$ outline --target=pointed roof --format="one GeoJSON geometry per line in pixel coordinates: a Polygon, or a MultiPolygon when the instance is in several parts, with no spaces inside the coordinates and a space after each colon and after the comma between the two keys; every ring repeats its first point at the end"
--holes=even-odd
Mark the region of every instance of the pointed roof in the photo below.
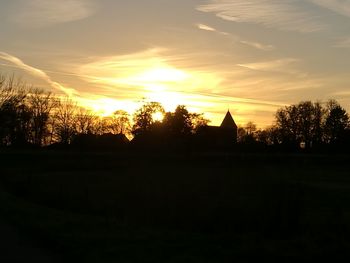
{"type": "Polygon", "coordinates": [[[222,128],[237,128],[237,126],[229,110],[228,110],[225,117],[220,126],[222,128]]]}

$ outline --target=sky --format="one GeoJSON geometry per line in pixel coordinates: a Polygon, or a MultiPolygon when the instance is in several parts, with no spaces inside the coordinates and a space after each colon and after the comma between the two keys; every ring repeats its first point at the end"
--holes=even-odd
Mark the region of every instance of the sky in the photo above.
{"type": "Polygon", "coordinates": [[[252,121],[262,128],[272,124],[274,120],[274,114],[278,108],[306,100],[325,102],[331,98],[339,101],[343,107],[350,111],[350,0],[126,0],[0,0],[0,74],[15,75],[33,86],[58,94],[72,97],[77,103],[102,115],[108,115],[121,108],[131,113],[148,101],[160,101],[167,111],[173,111],[178,104],[186,105],[190,111],[202,113],[211,120],[211,125],[219,125],[228,108],[239,125],[252,121]]]}

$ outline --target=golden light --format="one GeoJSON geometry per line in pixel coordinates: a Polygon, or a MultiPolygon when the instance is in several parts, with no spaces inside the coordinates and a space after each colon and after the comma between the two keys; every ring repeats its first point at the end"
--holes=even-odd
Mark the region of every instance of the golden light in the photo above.
{"type": "Polygon", "coordinates": [[[139,106],[139,103],[132,102],[127,100],[123,101],[109,98],[105,98],[104,97],[100,98],[81,98],[77,99],[77,101],[78,105],[85,108],[90,110],[95,114],[102,117],[106,116],[110,116],[114,114],[114,112],[121,109],[126,111],[130,114],[131,114],[136,111],[136,110],[139,106]]]}
{"type": "MultiPolygon", "coordinates": [[[[173,111],[179,105],[186,105],[189,110],[200,112],[208,112],[208,110],[216,107],[213,98],[204,95],[200,95],[199,92],[204,90],[215,90],[219,88],[222,78],[218,75],[211,72],[199,71],[195,71],[185,65],[182,67],[177,60],[175,65],[170,58],[160,56],[163,50],[148,50],[146,51],[124,56],[117,56],[102,58],[88,64],[81,66],[78,73],[86,81],[100,89],[106,90],[113,101],[105,100],[101,100],[93,102],[94,108],[106,115],[118,109],[122,109],[131,113],[130,106],[118,104],[114,102],[122,97],[137,109],[141,106],[143,101],[155,101],[161,103],[166,111],[173,111]]],[[[157,114],[154,119],[163,120],[162,114],[157,114]]]]}
{"type": "Polygon", "coordinates": [[[180,70],[163,65],[159,66],[161,67],[156,67],[151,69],[147,69],[139,75],[133,76],[132,76],[128,79],[132,82],[139,82],[143,84],[148,83],[161,83],[178,82],[183,81],[189,76],[185,72],[180,70]]]}
{"type": "Polygon", "coordinates": [[[113,114],[117,109],[118,111],[118,106],[116,102],[114,100],[106,98],[98,100],[91,104],[93,111],[100,115],[104,116],[108,116],[113,114]]]}
{"type": "Polygon", "coordinates": [[[152,117],[153,121],[157,121],[161,122],[164,118],[164,114],[161,112],[157,112],[153,114],[152,113],[152,117]]]}

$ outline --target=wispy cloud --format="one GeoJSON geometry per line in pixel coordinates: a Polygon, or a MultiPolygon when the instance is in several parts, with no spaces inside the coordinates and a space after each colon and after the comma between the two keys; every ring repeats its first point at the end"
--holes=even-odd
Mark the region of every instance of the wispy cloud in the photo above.
{"type": "Polygon", "coordinates": [[[54,81],[42,70],[31,66],[25,63],[20,59],[4,52],[0,52],[0,59],[4,60],[13,64],[14,66],[23,70],[34,76],[39,78],[45,81],[52,87],[57,90],[62,92],[70,96],[75,95],[77,95],[77,91],[73,89],[65,87],[59,83],[54,81]]]}
{"type": "Polygon", "coordinates": [[[20,0],[20,4],[17,11],[13,18],[15,22],[24,27],[31,27],[38,28],[51,26],[57,24],[65,23],[79,20],[84,19],[90,16],[95,12],[96,8],[94,0],[25,0],[20,0]]]}
{"type": "Polygon", "coordinates": [[[208,25],[204,24],[196,24],[196,27],[201,30],[213,32],[217,33],[221,35],[228,36],[232,36],[232,35],[226,32],[217,30],[217,29],[208,25]]]}
{"type": "Polygon", "coordinates": [[[133,93],[145,94],[168,91],[179,90],[179,87],[185,87],[189,91],[197,90],[205,84],[214,87],[218,86],[221,80],[219,77],[212,73],[192,68],[186,64],[187,59],[180,56],[175,58],[164,49],[159,48],[155,48],[129,54],[117,56],[95,58],[89,63],[79,66],[76,73],[82,76],[82,79],[90,83],[101,85],[106,85],[112,87],[115,91],[125,93],[126,89],[129,96],[133,96],[133,93]]]}
{"type": "Polygon", "coordinates": [[[350,0],[308,0],[310,1],[316,5],[317,5],[330,10],[337,13],[345,16],[350,17],[350,0]]]}
{"type": "MultiPolygon", "coordinates": [[[[205,112],[207,117],[213,120],[213,124],[219,124],[222,120],[223,115],[228,106],[234,114],[237,122],[242,124],[253,119],[258,125],[263,126],[270,122],[274,112],[288,101],[290,97],[290,89],[297,87],[308,91],[315,83],[305,83],[305,78],[296,79],[290,75],[290,83],[284,78],[285,74],[272,73],[266,77],[264,70],[270,72],[277,69],[290,69],[296,60],[290,59],[285,59],[243,64],[239,67],[226,65],[225,67],[212,64],[206,67],[198,67],[197,63],[200,59],[189,54],[183,54],[181,58],[174,56],[174,50],[156,48],[129,54],[106,57],[92,57],[90,62],[85,59],[78,65],[72,66],[73,73],[69,75],[84,81],[79,86],[90,87],[78,93],[73,91],[78,104],[93,110],[99,114],[108,115],[119,109],[124,109],[131,113],[142,104],[142,98],[151,101],[159,101],[169,110],[173,110],[178,104],[184,104],[188,106],[189,110],[197,112],[205,112]],[[266,115],[258,115],[263,111],[266,115]]],[[[18,58],[5,53],[0,53],[0,60],[26,71],[35,76],[48,82],[51,86],[68,93],[65,87],[54,81],[48,75],[48,71],[44,71],[26,64],[18,58]]]]}
{"type": "Polygon", "coordinates": [[[272,45],[268,45],[252,41],[244,40],[239,36],[228,33],[229,32],[220,31],[210,26],[203,24],[196,24],[197,28],[201,30],[213,32],[223,35],[230,38],[231,41],[238,42],[238,43],[252,47],[256,49],[267,51],[273,50],[275,47],[272,45]]]}
{"type": "Polygon", "coordinates": [[[207,25],[203,24],[196,24],[197,27],[202,30],[209,31],[213,31],[213,32],[217,31],[216,29],[207,25]]]}
{"type": "Polygon", "coordinates": [[[275,49],[276,48],[272,45],[268,45],[256,42],[244,40],[240,40],[240,44],[241,42],[242,44],[247,45],[254,48],[266,51],[270,51],[275,49]]]}
{"type": "Polygon", "coordinates": [[[297,62],[299,61],[298,59],[290,58],[284,58],[286,59],[281,59],[269,61],[259,62],[240,64],[237,65],[239,66],[253,70],[262,71],[284,72],[289,72],[286,68],[292,64],[297,62]]]}
{"type": "Polygon", "coordinates": [[[300,1],[290,0],[279,1],[273,0],[210,0],[208,4],[201,5],[196,8],[200,11],[214,13],[219,17],[225,20],[258,24],[262,25],[269,28],[274,28],[282,30],[295,31],[306,33],[322,30],[328,27],[326,24],[322,23],[320,19],[309,10],[304,9],[300,4],[300,1]]]}
{"type": "Polygon", "coordinates": [[[334,47],[341,48],[350,48],[350,37],[346,38],[344,38],[339,40],[338,42],[334,44],[334,47]]]}

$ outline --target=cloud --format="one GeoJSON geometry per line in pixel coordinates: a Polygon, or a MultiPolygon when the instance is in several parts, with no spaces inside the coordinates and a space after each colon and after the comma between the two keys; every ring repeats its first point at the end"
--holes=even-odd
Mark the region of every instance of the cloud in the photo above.
{"type": "MultiPolygon", "coordinates": [[[[267,99],[250,98],[251,92],[243,94],[244,90],[240,86],[239,90],[243,97],[229,88],[225,91],[223,81],[231,82],[235,77],[231,74],[236,70],[223,68],[220,66],[218,70],[214,64],[202,66],[193,54],[185,54],[173,56],[171,50],[155,48],[125,55],[105,57],[96,57],[86,64],[77,67],[75,71],[85,81],[96,87],[95,94],[107,94],[111,98],[115,98],[121,100],[129,101],[130,105],[135,105],[135,99],[140,98],[146,98],[146,100],[161,102],[167,110],[174,110],[177,105],[182,104],[187,105],[191,111],[202,112],[206,112],[211,119],[216,123],[220,123],[228,105],[233,105],[239,109],[240,113],[247,113],[252,109],[268,110],[272,112],[283,104],[272,100],[267,99]],[[103,92],[100,87],[105,87],[103,92]],[[221,111],[217,115],[215,111],[221,111]],[[107,86],[109,91],[105,90],[107,86]]],[[[245,121],[241,117],[237,116],[238,121],[245,121]]],[[[237,71],[242,72],[242,68],[236,67],[237,71]]],[[[264,122],[261,116],[260,123],[264,122]]]]}
{"type": "Polygon", "coordinates": [[[65,87],[57,82],[53,81],[43,70],[36,68],[24,63],[23,61],[16,57],[11,55],[4,52],[0,52],[0,59],[4,60],[11,63],[18,68],[19,68],[27,72],[32,75],[41,79],[45,81],[52,87],[70,96],[75,95],[77,95],[77,91],[73,89],[65,87]]]}
{"type": "Polygon", "coordinates": [[[218,31],[218,30],[210,26],[203,24],[196,24],[197,28],[202,30],[207,31],[213,32],[229,37],[232,41],[255,48],[256,49],[267,51],[273,50],[275,47],[271,45],[266,45],[261,43],[245,40],[244,40],[239,36],[230,34],[230,33],[222,31],[218,31]]]}
{"type": "Polygon", "coordinates": [[[178,91],[178,87],[186,87],[187,90],[196,91],[205,84],[212,87],[218,86],[221,80],[218,76],[204,70],[199,70],[188,64],[189,58],[185,55],[171,56],[167,50],[159,48],[155,48],[125,55],[95,58],[90,62],[79,67],[76,71],[77,74],[82,76],[82,80],[98,85],[109,86],[118,93],[123,93],[132,96],[136,93],[141,94],[159,93],[167,91],[178,91]]]}
{"type": "Polygon", "coordinates": [[[335,43],[334,47],[341,48],[350,48],[350,37],[346,38],[344,38],[340,40],[336,43],[335,43]]]}
{"type": "Polygon", "coordinates": [[[268,45],[256,42],[248,41],[244,40],[240,40],[240,43],[253,47],[257,49],[263,50],[266,51],[270,51],[276,48],[272,45],[268,45]]]}
{"type": "Polygon", "coordinates": [[[239,66],[253,70],[260,71],[284,72],[289,73],[287,72],[295,73],[293,72],[292,72],[287,69],[290,65],[299,61],[298,59],[290,58],[284,58],[286,59],[281,59],[269,61],[251,63],[239,64],[237,65],[239,66]]]}
{"type": "Polygon", "coordinates": [[[199,29],[207,31],[213,31],[213,32],[217,31],[216,29],[207,25],[203,24],[198,24],[196,25],[199,29]]]}
{"type": "Polygon", "coordinates": [[[225,20],[234,21],[234,22],[259,24],[269,28],[272,28],[282,30],[302,32],[303,33],[319,31],[328,28],[328,26],[320,21],[317,16],[313,14],[310,10],[303,9],[300,1],[292,0],[277,1],[275,0],[210,0],[208,4],[201,5],[197,7],[197,10],[210,13],[214,13],[219,17],[225,20]]]}
{"type": "Polygon", "coordinates": [[[75,21],[79,20],[84,19],[94,14],[96,8],[95,4],[93,0],[25,0],[21,0],[18,8],[17,13],[14,17],[14,21],[20,25],[24,27],[32,27],[37,28],[48,27],[53,25],[75,21]]]}
{"type": "Polygon", "coordinates": [[[316,5],[317,5],[330,10],[334,12],[345,16],[350,17],[350,0],[308,0],[310,1],[316,5]]]}
{"type": "Polygon", "coordinates": [[[234,38],[235,42],[238,38],[237,37],[232,35],[232,34],[222,31],[220,31],[210,26],[203,24],[196,24],[197,28],[201,30],[213,32],[218,34],[231,37],[231,39],[234,38]]]}

